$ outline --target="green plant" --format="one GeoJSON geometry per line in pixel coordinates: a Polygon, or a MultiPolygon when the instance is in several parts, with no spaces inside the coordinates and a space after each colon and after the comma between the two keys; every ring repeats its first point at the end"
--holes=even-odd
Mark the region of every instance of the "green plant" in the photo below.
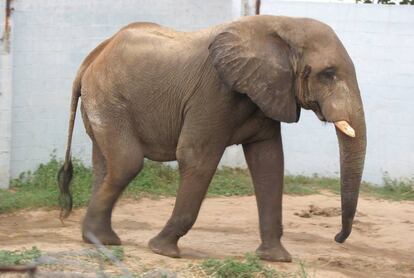
{"type": "Polygon", "coordinates": [[[93,258],[98,256],[102,261],[109,263],[109,262],[113,262],[113,260],[112,256],[119,261],[123,261],[125,256],[123,247],[121,246],[109,246],[105,247],[107,248],[111,255],[108,255],[107,252],[105,252],[99,249],[98,248],[97,253],[95,252],[91,253],[90,252],[88,256],[93,258]]]}
{"type": "Polygon", "coordinates": [[[208,274],[214,277],[221,278],[241,278],[260,277],[257,275],[262,275],[262,277],[286,277],[286,273],[278,272],[275,270],[264,266],[258,257],[254,255],[250,254],[246,254],[244,260],[240,261],[233,258],[229,258],[224,260],[210,259],[206,260],[202,262],[201,266],[206,272],[208,274]]]}
{"type": "MultiPolygon", "coordinates": [[[[56,179],[57,173],[61,164],[53,155],[47,164],[40,164],[37,169],[33,172],[30,171],[22,173],[18,178],[11,180],[11,190],[0,190],[0,213],[22,208],[45,207],[57,207],[57,201],[58,191],[56,179]]],[[[75,173],[72,190],[74,197],[74,206],[77,207],[85,205],[89,199],[90,191],[90,186],[92,177],[90,168],[83,165],[80,161],[75,159],[74,162],[75,173]]]]}
{"type": "Polygon", "coordinates": [[[37,247],[33,246],[32,248],[28,250],[24,248],[20,250],[8,251],[4,250],[0,250],[0,265],[7,266],[11,266],[15,265],[26,264],[31,262],[35,260],[41,256],[41,252],[37,247]]]}
{"type": "MultiPolygon", "coordinates": [[[[7,190],[0,190],[0,213],[12,211],[17,209],[41,207],[58,207],[58,192],[56,176],[61,164],[53,155],[48,163],[42,164],[33,172],[24,172],[18,178],[11,180],[11,188],[7,190]]],[[[145,165],[139,176],[132,181],[124,193],[123,197],[138,198],[145,196],[175,196],[179,182],[179,174],[176,168],[159,162],[145,161],[145,165]]],[[[248,169],[223,167],[218,169],[209,188],[208,196],[238,196],[253,195],[254,191],[248,169]]],[[[309,176],[295,175],[286,175],[284,181],[284,193],[294,195],[306,195],[320,193],[323,189],[335,193],[340,193],[340,181],[336,178],[319,177],[318,175],[309,176]]],[[[395,180],[385,175],[383,182],[384,186],[376,186],[369,183],[363,182],[361,186],[361,193],[367,195],[393,200],[414,200],[414,178],[395,180]]],[[[81,161],[74,159],[74,176],[71,188],[73,195],[74,207],[84,206],[89,202],[92,177],[92,171],[90,167],[86,167],[81,161]]]]}
{"type": "Polygon", "coordinates": [[[414,200],[414,178],[398,179],[392,179],[386,174],[383,179],[383,186],[374,186],[371,184],[363,183],[361,187],[361,192],[374,196],[381,198],[397,201],[406,200],[414,200]]]}

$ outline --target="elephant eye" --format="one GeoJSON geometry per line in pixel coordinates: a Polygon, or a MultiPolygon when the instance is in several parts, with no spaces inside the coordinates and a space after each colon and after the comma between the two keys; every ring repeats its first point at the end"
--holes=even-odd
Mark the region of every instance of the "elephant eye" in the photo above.
{"type": "Polygon", "coordinates": [[[329,67],[325,69],[318,73],[319,78],[324,79],[322,80],[333,81],[335,79],[336,75],[336,69],[333,67],[329,67]]]}

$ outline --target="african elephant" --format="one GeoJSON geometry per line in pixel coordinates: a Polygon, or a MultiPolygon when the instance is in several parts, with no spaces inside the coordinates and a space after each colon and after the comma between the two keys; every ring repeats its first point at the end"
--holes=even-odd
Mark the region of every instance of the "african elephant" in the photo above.
{"type": "Polygon", "coordinates": [[[336,242],[343,243],[350,234],[356,209],[366,150],[366,131],[363,107],[353,63],[339,39],[329,26],[313,19],[263,15],[247,17],[235,21],[194,32],[180,32],[152,23],[133,23],[123,28],[92,51],[83,62],[74,81],[71,102],[68,140],[65,161],[58,175],[63,218],[68,216],[73,206],[69,186],[72,177],[71,142],[78,100],[82,99],[81,110],[85,128],[93,144],[93,184],[92,195],[83,224],[83,239],[88,242],[87,232],[91,232],[104,244],[117,245],[122,243],[111,227],[111,215],[115,203],[128,184],[142,169],[144,158],[156,161],[168,161],[177,160],[181,179],[172,215],[161,232],[149,241],[149,247],[156,253],[172,257],[180,257],[177,241],[188,232],[195,222],[210,182],[226,147],[235,144],[242,144],[246,160],[251,174],[258,206],[261,242],[257,252],[260,258],[272,261],[291,261],[291,257],[281,244],[282,228],[282,193],[284,174],[284,163],[280,123],[298,122],[301,108],[313,110],[321,121],[335,123],[340,150],[342,229],[335,237],[336,242]]]}

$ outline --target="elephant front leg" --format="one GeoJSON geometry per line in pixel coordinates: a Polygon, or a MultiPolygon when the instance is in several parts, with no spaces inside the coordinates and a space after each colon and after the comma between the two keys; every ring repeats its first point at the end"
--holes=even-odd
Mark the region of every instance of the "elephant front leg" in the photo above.
{"type": "Polygon", "coordinates": [[[291,262],[292,258],[280,242],[283,233],[282,220],[282,204],[283,184],[284,166],[283,151],[281,138],[280,134],[275,138],[243,145],[245,156],[253,181],[259,214],[260,232],[262,242],[256,252],[261,259],[272,261],[291,262]]]}
{"type": "Polygon", "coordinates": [[[158,254],[176,258],[181,256],[177,245],[179,238],[183,236],[188,232],[195,222],[199,212],[201,205],[206,193],[211,180],[215,172],[220,159],[224,151],[224,148],[213,148],[204,151],[191,148],[182,148],[177,151],[177,160],[179,165],[180,175],[180,184],[173,213],[169,220],[161,232],[157,236],[150,240],[149,245],[152,251],[158,254]]]}

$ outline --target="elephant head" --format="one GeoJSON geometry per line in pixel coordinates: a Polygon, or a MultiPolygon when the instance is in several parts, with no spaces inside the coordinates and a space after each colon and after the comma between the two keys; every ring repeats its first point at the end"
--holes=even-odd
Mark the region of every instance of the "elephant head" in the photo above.
{"type": "Polygon", "coordinates": [[[340,152],[341,193],[342,215],[342,231],[336,235],[335,240],[340,243],[344,242],[351,232],[359,194],[359,189],[364,165],[366,145],[366,131],[363,106],[353,63],[341,42],[330,27],[318,21],[310,19],[269,16],[253,16],[224,26],[215,37],[209,47],[212,62],[223,82],[234,91],[247,95],[268,117],[281,122],[298,122],[301,108],[313,110],[320,120],[335,123],[340,152]]]}

